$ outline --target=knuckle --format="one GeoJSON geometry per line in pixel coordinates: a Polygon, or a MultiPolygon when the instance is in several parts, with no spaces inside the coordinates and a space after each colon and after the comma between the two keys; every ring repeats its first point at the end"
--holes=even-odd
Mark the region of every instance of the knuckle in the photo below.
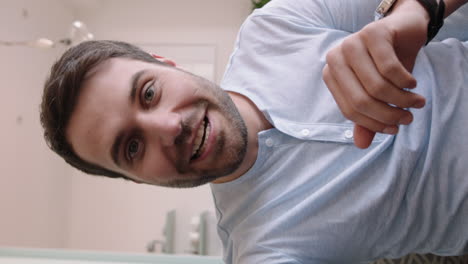
{"type": "Polygon", "coordinates": [[[386,62],[382,64],[380,68],[382,76],[391,76],[395,75],[395,74],[398,70],[399,69],[398,65],[394,62],[386,62]]]}
{"type": "Polygon", "coordinates": [[[382,81],[373,81],[372,83],[368,85],[367,90],[370,95],[375,98],[380,99],[384,98],[387,90],[387,88],[384,82],[382,81]]]}
{"type": "Polygon", "coordinates": [[[356,37],[351,37],[353,38],[348,38],[343,41],[341,45],[344,54],[352,54],[356,49],[357,51],[357,44],[358,38],[356,37]]]}
{"type": "Polygon", "coordinates": [[[367,25],[358,33],[362,36],[362,38],[365,40],[369,40],[375,37],[380,31],[376,25],[376,23],[371,23],[367,25]]]}
{"type": "Polygon", "coordinates": [[[357,114],[349,104],[338,104],[340,110],[344,117],[352,121],[355,121],[355,118],[357,114]]]}
{"type": "Polygon", "coordinates": [[[349,108],[340,108],[341,111],[344,117],[349,120],[354,121],[355,121],[355,119],[357,115],[357,113],[353,110],[349,108]]]}
{"type": "Polygon", "coordinates": [[[370,100],[365,96],[354,96],[350,102],[353,108],[360,112],[364,112],[369,108],[370,100]]]}
{"type": "Polygon", "coordinates": [[[326,60],[327,64],[332,65],[334,65],[336,63],[337,59],[337,50],[338,49],[334,48],[328,52],[326,56],[326,60]]]}

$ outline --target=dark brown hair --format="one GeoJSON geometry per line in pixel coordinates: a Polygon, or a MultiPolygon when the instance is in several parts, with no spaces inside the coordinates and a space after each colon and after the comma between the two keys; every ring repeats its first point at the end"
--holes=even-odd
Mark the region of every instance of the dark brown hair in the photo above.
{"type": "Polygon", "coordinates": [[[40,116],[40,120],[44,130],[44,137],[49,147],[66,161],[70,165],[86,173],[111,177],[129,179],[124,175],[101,167],[95,164],[85,161],[77,155],[67,140],[65,134],[68,123],[73,112],[79,96],[80,90],[89,71],[108,59],[117,57],[126,58],[164,65],[167,65],[154,58],[148,53],[133,45],[124,42],[114,41],[88,41],[80,44],[67,50],[56,63],[52,66],[50,74],[45,83],[42,99],[40,116]]]}

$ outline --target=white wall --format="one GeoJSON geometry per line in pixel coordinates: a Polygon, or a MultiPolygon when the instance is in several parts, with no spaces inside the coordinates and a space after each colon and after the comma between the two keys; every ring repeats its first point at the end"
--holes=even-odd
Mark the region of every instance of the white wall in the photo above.
{"type": "MultiPolygon", "coordinates": [[[[174,189],[145,185],[140,185],[122,180],[115,180],[84,175],[77,171],[73,178],[72,188],[71,215],[70,230],[68,244],[69,248],[116,251],[145,252],[147,243],[155,239],[163,239],[162,233],[166,213],[172,209],[176,210],[176,220],[175,249],[176,253],[188,253],[190,249],[188,239],[191,217],[196,216],[206,210],[213,210],[211,194],[207,186],[190,189],[174,189]]],[[[213,254],[219,254],[222,252],[218,251],[213,254]]]]}
{"type": "MultiPolygon", "coordinates": [[[[207,210],[213,211],[213,202],[208,186],[193,189],[177,190],[136,184],[123,181],[85,175],[69,167],[45,146],[39,122],[38,109],[42,92],[42,85],[51,65],[64,49],[40,50],[24,47],[0,47],[0,79],[1,83],[0,114],[2,124],[0,156],[0,246],[57,247],[97,250],[111,250],[144,252],[146,245],[150,240],[162,238],[162,230],[166,211],[177,209],[176,242],[176,253],[185,253],[189,250],[188,237],[190,218],[207,210]]],[[[116,39],[149,46],[164,46],[170,44],[214,47],[215,81],[219,82],[232,49],[240,25],[251,10],[250,0],[203,0],[189,1],[153,0],[0,0],[0,35],[2,40],[21,40],[45,36],[57,39],[64,37],[71,22],[75,19],[83,20],[98,39],[116,39]]]]}
{"type": "MultiPolygon", "coordinates": [[[[55,247],[62,247],[66,239],[66,218],[67,194],[69,190],[70,171],[61,160],[50,152],[43,141],[38,112],[43,83],[50,66],[61,51],[60,49],[48,50],[41,50],[25,47],[8,47],[0,46],[0,118],[1,122],[0,137],[1,142],[0,157],[0,246],[55,247]]],[[[0,0],[0,40],[24,40],[46,36],[54,39],[64,37],[72,20],[72,13],[57,0],[28,1],[24,0],[0,0]]]]}
{"type": "Polygon", "coordinates": [[[79,0],[74,0],[76,4],[76,16],[85,21],[99,39],[114,39],[137,43],[146,43],[211,44],[217,46],[216,80],[220,81],[232,49],[238,31],[241,24],[250,13],[252,4],[250,0],[136,0],[132,1],[122,0],[114,0],[84,1],[85,4],[78,4],[79,0]]]}
{"type": "MultiPolygon", "coordinates": [[[[172,209],[177,209],[176,244],[175,249],[177,253],[185,253],[189,251],[188,236],[190,225],[190,218],[207,210],[214,212],[212,197],[208,186],[192,189],[178,190],[140,185],[119,180],[103,179],[82,175],[77,171],[73,178],[71,196],[70,229],[68,247],[84,249],[115,250],[143,252],[149,241],[162,238],[162,231],[165,213],[172,209]]],[[[240,25],[251,11],[251,0],[203,0],[191,1],[145,0],[128,1],[123,0],[74,1],[76,17],[86,22],[89,28],[98,39],[110,39],[126,41],[147,46],[169,45],[202,45],[215,47],[215,80],[220,81],[229,57],[240,25]]],[[[221,254],[220,250],[215,254],[221,254]]]]}

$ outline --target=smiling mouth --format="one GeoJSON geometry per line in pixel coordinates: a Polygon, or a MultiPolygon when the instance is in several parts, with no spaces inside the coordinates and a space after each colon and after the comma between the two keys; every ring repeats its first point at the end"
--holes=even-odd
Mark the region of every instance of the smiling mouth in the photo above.
{"type": "Polygon", "coordinates": [[[208,119],[205,115],[205,117],[203,120],[203,125],[200,126],[197,132],[197,135],[194,144],[192,152],[192,155],[190,159],[192,161],[200,157],[204,150],[205,152],[207,139],[209,138],[210,132],[210,124],[208,119]]]}

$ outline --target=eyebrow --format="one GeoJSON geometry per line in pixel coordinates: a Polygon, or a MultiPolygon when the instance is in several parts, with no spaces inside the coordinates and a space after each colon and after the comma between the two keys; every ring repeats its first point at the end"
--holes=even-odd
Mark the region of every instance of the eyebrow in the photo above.
{"type": "Polygon", "coordinates": [[[119,150],[123,140],[124,134],[123,136],[123,132],[120,132],[117,136],[112,146],[111,151],[111,156],[114,163],[120,167],[121,167],[119,156],[119,150]]]}
{"type": "MultiPolygon", "coordinates": [[[[110,150],[110,154],[112,159],[117,166],[121,167],[119,151],[121,148],[122,143],[124,138],[124,132],[120,131],[117,136],[110,150]]],[[[142,75],[147,71],[145,70],[141,70],[132,75],[132,76],[130,80],[130,86],[129,101],[130,105],[134,104],[134,103],[136,99],[136,95],[138,88],[138,84],[142,75]]]]}
{"type": "Polygon", "coordinates": [[[138,82],[139,82],[142,75],[146,73],[146,70],[141,70],[133,74],[133,75],[130,81],[130,85],[131,89],[130,88],[129,103],[132,105],[136,98],[136,93],[138,89],[138,82]]]}

